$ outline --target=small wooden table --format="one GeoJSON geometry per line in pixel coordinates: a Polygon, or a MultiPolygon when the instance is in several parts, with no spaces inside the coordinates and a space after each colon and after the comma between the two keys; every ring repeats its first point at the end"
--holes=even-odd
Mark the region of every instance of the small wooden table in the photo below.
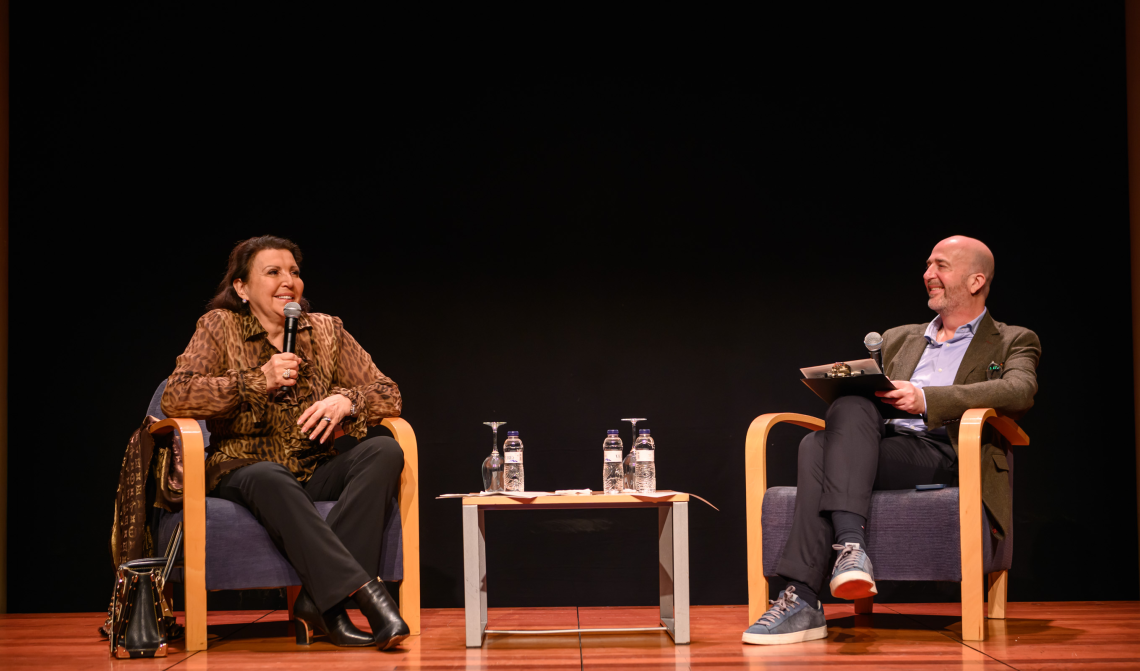
{"type": "Polygon", "coordinates": [[[531,499],[517,499],[503,496],[463,497],[464,586],[466,647],[481,647],[487,634],[544,634],[610,631],[640,632],[665,631],[677,645],[690,644],[689,552],[688,545],[688,493],[671,492],[667,497],[651,498],[630,493],[557,496],[541,496],[531,499]],[[484,512],[488,510],[586,509],[587,508],[658,508],[660,623],[659,627],[538,630],[487,630],[487,592],[484,512]]]}

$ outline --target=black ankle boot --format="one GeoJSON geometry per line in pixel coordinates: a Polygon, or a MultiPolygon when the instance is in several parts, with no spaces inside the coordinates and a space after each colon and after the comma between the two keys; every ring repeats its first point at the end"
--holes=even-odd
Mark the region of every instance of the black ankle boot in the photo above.
{"type": "Polygon", "coordinates": [[[372,628],[374,641],[380,650],[386,650],[395,647],[410,634],[410,629],[401,617],[398,609],[383,583],[378,578],[361,587],[353,596],[362,612],[367,618],[372,628]]]}
{"type": "Polygon", "coordinates": [[[294,614],[297,645],[309,645],[312,641],[314,630],[327,636],[334,645],[345,647],[366,647],[373,644],[373,637],[361,631],[353,625],[344,607],[339,604],[323,614],[318,609],[306,590],[302,589],[294,605],[294,614]]]}

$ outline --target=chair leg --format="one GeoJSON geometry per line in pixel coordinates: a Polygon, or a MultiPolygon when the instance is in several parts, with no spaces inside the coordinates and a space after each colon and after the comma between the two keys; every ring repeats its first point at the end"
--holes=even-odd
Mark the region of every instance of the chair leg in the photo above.
{"type": "Polygon", "coordinates": [[[294,608],[295,602],[299,596],[302,587],[298,585],[299,586],[287,586],[286,591],[288,614],[288,618],[291,623],[294,619],[294,608]]]}
{"type": "Polygon", "coordinates": [[[1006,615],[1007,592],[1008,580],[1008,571],[1002,571],[989,574],[988,579],[989,584],[988,589],[988,617],[991,619],[1005,619],[1006,615]]]}
{"type": "Polygon", "coordinates": [[[985,591],[983,587],[983,570],[980,553],[976,554],[971,558],[967,558],[966,553],[968,544],[963,541],[963,578],[961,583],[962,603],[962,640],[967,641],[985,641],[985,591]]]}
{"type": "Polygon", "coordinates": [[[194,589],[192,585],[186,584],[184,588],[185,612],[186,650],[191,651],[207,650],[207,617],[206,594],[206,588],[194,589]]]}
{"type": "MultiPolygon", "coordinates": [[[[205,560],[204,505],[203,510],[196,516],[200,524],[187,525],[184,540],[184,554],[185,558],[184,575],[185,627],[185,650],[190,651],[203,651],[207,649],[207,591],[205,583],[205,560]]],[[[184,512],[188,505],[184,503],[184,512]]]]}
{"type": "Polygon", "coordinates": [[[748,610],[749,619],[748,626],[756,622],[767,610],[769,604],[770,592],[770,585],[767,577],[761,577],[756,582],[754,587],[753,581],[756,579],[750,577],[749,584],[749,612],[748,610]]]}
{"type": "Polygon", "coordinates": [[[408,625],[411,635],[419,635],[421,630],[420,625],[420,582],[418,572],[411,577],[405,567],[405,578],[399,583],[400,609],[401,616],[408,625]]]}
{"type": "Polygon", "coordinates": [[[871,614],[873,611],[874,596],[857,599],[854,602],[854,610],[855,614],[871,614]]]}
{"type": "Polygon", "coordinates": [[[768,609],[770,596],[770,584],[763,571],[762,543],[751,541],[761,537],[761,531],[757,530],[749,534],[749,548],[747,561],[748,577],[748,614],[749,620],[746,626],[750,625],[758,620],[768,609]]]}

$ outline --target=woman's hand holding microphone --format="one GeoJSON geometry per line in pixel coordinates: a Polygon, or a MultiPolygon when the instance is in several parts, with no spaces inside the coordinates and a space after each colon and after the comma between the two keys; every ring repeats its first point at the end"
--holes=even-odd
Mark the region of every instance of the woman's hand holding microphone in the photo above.
{"type": "Polygon", "coordinates": [[[279,353],[273,355],[268,362],[261,367],[267,383],[267,393],[271,394],[280,388],[294,386],[297,382],[301,360],[295,353],[279,353]]]}

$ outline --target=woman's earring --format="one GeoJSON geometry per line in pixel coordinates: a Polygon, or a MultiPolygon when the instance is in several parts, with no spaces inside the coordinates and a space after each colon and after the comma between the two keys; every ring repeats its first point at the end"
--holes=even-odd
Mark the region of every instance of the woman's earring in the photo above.
{"type": "Polygon", "coordinates": [[[248,300],[246,299],[242,299],[242,303],[245,304],[249,303],[248,302],[248,300]]]}

